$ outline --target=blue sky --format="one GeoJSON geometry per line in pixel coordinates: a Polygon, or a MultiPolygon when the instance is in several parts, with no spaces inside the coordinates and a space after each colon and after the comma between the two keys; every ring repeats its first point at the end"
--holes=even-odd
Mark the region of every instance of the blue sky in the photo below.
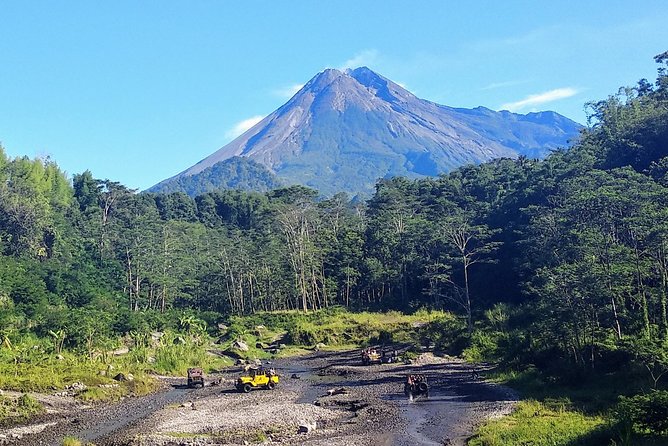
{"type": "Polygon", "coordinates": [[[142,190],[191,166],[231,140],[235,134],[284,103],[295,88],[326,67],[343,68],[364,65],[401,84],[420,97],[451,106],[505,108],[521,113],[552,109],[584,124],[583,103],[604,98],[643,77],[653,81],[657,72],[653,56],[668,49],[668,4],[665,0],[513,1],[410,1],[406,0],[268,1],[48,1],[7,0],[0,3],[0,141],[10,156],[49,156],[71,175],[89,169],[96,178],[108,178],[142,190]]]}

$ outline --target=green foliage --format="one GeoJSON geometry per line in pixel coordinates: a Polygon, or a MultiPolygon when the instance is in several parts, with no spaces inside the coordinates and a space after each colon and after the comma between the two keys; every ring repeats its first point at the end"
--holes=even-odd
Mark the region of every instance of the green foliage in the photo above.
{"type": "Polygon", "coordinates": [[[629,423],[638,433],[645,433],[668,434],[668,391],[653,391],[647,394],[630,397],[622,397],[616,409],[616,416],[620,423],[624,424],[629,423]]]}
{"type": "Polygon", "coordinates": [[[607,444],[604,437],[599,436],[597,431],[605,425],[604,420],[600,417],[587,416],[580,413],[566,410],[562,407],[550,408],[540,402],[528,400],[520,402],[512,415],[491,422],[483,426],[469,442],[469,446],[515,446],[531,444],[537,446],[572,446],[594,444],[607,444]]]}
{"type": "Polygon", "coordinates": [[[23,394],[15,399],[10,397],[0,396],[0,425],[12,422],[19,422],[24,421],[35,415],[46,412],[44,408],[41,404],[28,394],[23,394]]]}
{"type": "MultiPolygon", "coordinates": [[[[51,160],[10,159],[0,148],[0,388],[20,391],[58,389],[79,380],[91,386],[86,398],[118,397],[116,390],[103,390],[111,378],[99,374],[110,365],[140,377],[144,369],[177,375],[196,364],[212,370],[224,363],[206,352],[211,337],[222,342],[221,351],[239,338],[250,344],[249,356],[270,357],[256,343],[292,342],[300,349],[322,342],[333,348],[385,342],[435,344],[439,350],[521,371],[518,382],[534,374],[536,386],[561,391],[537,399],[568,397],[574,408],[606,417],[620,394],[632,397],[665,390],[668,371],[668,85],[665,52],[655,58],[661,67],[655,86],[646,81],[590,106],[591,124],[569,150],[556,151],[542,161],[519,158],[466,166],[439,177],[418,179],[388,178],[378,181],[375,194],[365,204],[342,193],[324,201],[309,187],[292,186],[265,193],[217,190],[192,198],[184,194],[139,194],[114,181],[95,179],[89,171],[73,177],[72,184],[51,160]],[[120,345],[131,346],[131,353],[116,359],[110,352],[120,345]]],[[[145,390],[142,378],[123,388],[118,394],[145,390]]],[[[253,167],[238,164],[240,180],[253,167]]],[[[640,400],[623,404],[639,411],[640,400]]],[[[314,145],[327,134],[312,135],[314,145]]]]}
{"type": "Polygon", "coordinates": [[[499,350],[500,338],[502,338],[504,334],[499,333],[477,330],[472,333],[469,346],[463,350],[462,355],[467,361],[474,362],[492,361],[500,357],[499,350]]]}
{"type": "Polygon", "coordinates": [[[192,197],[221,189],[230,189],[250,191],[266,191],[274,189],[280,186],[280,182],[277,177],[262,165],[244,157],[232,157],[205,169],[197,174],[166,180],[148,190],[152,192],[165,194],[177,192],[184,192],[192,197]]]}
{"type": "Polygon", "coordinates": [[[68,436],[63,439],[62,446],[80,446],[82,445],[81,441],[77,439],[74,437],[68,436]]]}

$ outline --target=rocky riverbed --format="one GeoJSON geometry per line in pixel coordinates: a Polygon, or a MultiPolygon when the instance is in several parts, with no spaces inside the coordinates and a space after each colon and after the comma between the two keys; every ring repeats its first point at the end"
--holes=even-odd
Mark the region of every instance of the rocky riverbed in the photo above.
{"type": "Polygon", "coordinates": [[[471,366],[459,360],[424,354],[411,364],[389,364],[362,366],[358,352],[319,352],[305,357],[276,360],[271,365],[281,374],[281,383],[273,390],[254,390],[247,394],[237,392],[233,384],[241,369],[234,368],[207,378],[207,385],[200,389],[185,388],[185,379],[162,378],[165,384],[163,391],[140,398],[128,398],[116,404],[94,407],[81,406],[71,401],[60,402],[49,396],[53,409],[31,425],[0,429],[0,442],[17,446],[30,445],[59,446],[66,435],[100,446],[158,446],[280,444],[293,445],[400,445],[463,445],[478,424],[491,417],[509,413],[518,397],[510,389],[483,382],[474,376],[471,366]],[[430,385],[429,397],[408,398],[402,393],[405,375],[414,373],[426,374],[430,385]]]}

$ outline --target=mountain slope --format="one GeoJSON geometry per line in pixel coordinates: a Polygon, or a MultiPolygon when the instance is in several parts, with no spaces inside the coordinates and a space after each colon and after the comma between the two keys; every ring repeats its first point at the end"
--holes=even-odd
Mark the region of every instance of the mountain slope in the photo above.
{"type": "Polygon", "coordinates": [[[262,165],[247,158],[234,156],[204,169],[196,175],[185,176],[178,176],[160,183],[150,188],[149,192],[161,193],[184,192],[192,197],[219,189],[230,189],[265,192],[280,187],[281,183],[275,175],[262,165]]]}
{"type": "Polygon", "coordinates": [[[497,112],[481,107],[472,110],[448,107],[418,98],[400,86],[365,67],[343,72],[331,68],[319,73],[285,104],[242,135],[200,162],[169,180],[198,175],[207,168],[235,156],[248,158],[265,166],[285,182],[308,185],[326,194],[342,191],[354,193],[372,191],[376,180],[381,177],[401,175],[412,177],[437,175],[468,163],[480,163],[494,158],[520,156],[541,157],[553,150],[567,145],[567,141],[575,137],[580,129],[580,125],[551,111],[521,115],[505,111],[497,112]]]}

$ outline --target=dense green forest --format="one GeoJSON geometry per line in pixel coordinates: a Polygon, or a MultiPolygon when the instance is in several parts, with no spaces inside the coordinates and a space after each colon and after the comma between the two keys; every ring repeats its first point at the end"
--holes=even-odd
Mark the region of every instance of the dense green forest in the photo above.
{"type": "MultiPolygon", "coordinates": [[[[454,353],[466,352],[472,360],[495,360],[517,370],[530,365],[544,375],[563,380],[623,373],[646,374],[649,385],[629,386],[623,394],[663,388],[668,365],[668,52],[655,57],[661,68],[655,85],[644,80],[599,102],[588,103],[590,124],[571,148],[552,153],[545,160],[505,159],[464,167],[441,177],[413,180],[398,178],[379,180],[374,196],[365,203],[354,203],[343,193],[323,200],[316,191],[298,185],[262,193],[223,190],[199,195],[137,193],[113,181],[96,179],[88,170],[70,179],[50,159],[9,158],[0,151],[0,336],[6,349],[26,335],[61,338],[62,348],[86,351],[131,332],[163,329],[182,314],[195,314],[210,326],[230,316],[289,309],[307,312],[339,305],[354,310],[446,310],[458,315],[432,334],[439,348],[454,353]]],[[[637,398],[665,398],[665,393],[655,392],[637,398]]],[[[652,430],[668,429],[665,421],[652,430]]]]}

